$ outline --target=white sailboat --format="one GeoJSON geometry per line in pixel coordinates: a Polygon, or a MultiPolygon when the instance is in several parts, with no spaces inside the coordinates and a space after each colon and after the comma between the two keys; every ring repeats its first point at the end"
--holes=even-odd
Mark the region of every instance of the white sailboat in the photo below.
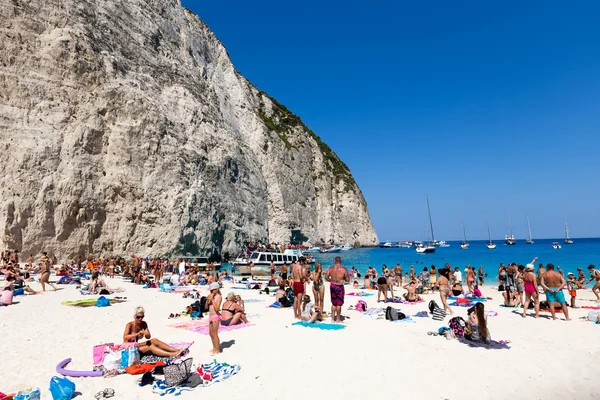
{"type": "Polygon", "coordinates": [[[435,252],[436,248],[433,244],[435,241],[431,217],[430,209],[429,205],[428,196],[426,196],[426,201],[430,228],[428,231],[428,235],[431,234],[431,237],[428,237],[428,240],[427,244],[420,243],[416,247],[416,253],[431,253],[435,252]]]}
{"type": "Polygon", "coordinates": [[[564,243],[567,244],[573,244],[573,240],[569,238],[569,231],[567,221],[565,217],[565,238],[564,243]]]}
{"type": "Polygon", "coordinates": [[[510,215],[509,213],[509,235],[506,235],[505,238],[505,244],[508,245],[514,245],[517,244],[512,231],[512,227],[510,215]]]}
{"type": "Polygon", "coordinates": [[[496,244],[492,242],[491,237],[489,222],[488,221],[487,227],[488,225],[488,235],[489,241],[486,245],[487,248],[490,249],[494,249],[496,248],[496,244]]]}
{"type": "Polygon", "coordinates": [[[533,244],[534,242],[532,238],[531,230],[530,226],[530,222],[528,216],[528,214],[526,214],[527,223],[528,227],[528,239],[526,240],[526,244],[533,244]]]}
{"type": "Polygon", "coordinates": [[[469,243],[467,242],[466,235],[465,227],[464,222],[464,218],[462,218],[463,237],[464,239],[462,243],[460,245],[461,249],[468,249],[469,247],[469,243]]]}

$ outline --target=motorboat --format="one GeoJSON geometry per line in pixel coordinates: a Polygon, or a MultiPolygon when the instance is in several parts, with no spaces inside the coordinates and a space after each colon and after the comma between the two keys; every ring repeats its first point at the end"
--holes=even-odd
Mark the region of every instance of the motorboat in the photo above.
{"type": "Polygon", "coordinates": [[[270,276],[271,262],[278,268],[286,264],[288,265],[299,260],[301,257],[305,257],[310,265],[315,262],[310,254],[307,255],[303,254],[301,250],[293,249],[286,249],[283,253],[263,251],[254,251],[249,255],[243,254],[237,257],[232,264],[239,271],[241,275],[264,276],[270,276]]]}
{"type": "Polygon", "coordinates": [[[322,253],[336,253],[341,251],[341,248],[337,246],[333,245],[328,245],[320,248],[319,252],[322,253]]]}
{"type": "Polygon", "coordinates": [[[307,249],[303,250],[303,253],[307,254],[317,253],[319,252],[321,247],[317,246],[314,246],[307,249]]]}
{"type": "Polygon", "coordinates": [[[449,245],[446,241],[441,240],[443,241],[437,241],[435,244],[436,246],[441,247],[450,247],[450,243],[449,245]]]}
{"type": "Polygon", "coordinates": [[[209,265],[216,270],[220,270],[221,266],[221,262],[210,262],[209,257],[195,256],[178,256],[174,258],[183,259],[186,263],[185,270],[191,267],[198,267],[202,270],[208,270],[209,265]],[[190,265],[186,262],[189,261],[190,265]]]}
{"type": "Polygon", "coordinates": [[[380,243],[379,246],[381,248],[393,248],[394,246],[392,242],[388,241],[384,243],[380,243]]]}
{"type": "Polygon", "coordinates": [[[436,247],[430,244],[426,244],[420,243],[416,246],[416,252],[419,253],[434,253],[436,249],[436,247]]]}
{"type": "Polygon", "coordinates": [[[553,242],[552,245],[553,248],[556,249],[561,249],[561,245],[557,242],[553,242]]]}
{"type": "Polygon", "coordinates": [[[339,246],[341,251],[348,251],[353,249],[353,247],[348,243],[345,244],[341,246],[339,246]]]}
{"type": "Polygon", "coordinates": [[[565,217],[565,238],[564,243],[567,244],[573,244],[573,240],[569,238],[569,231],[567,221],[565,217]]]}

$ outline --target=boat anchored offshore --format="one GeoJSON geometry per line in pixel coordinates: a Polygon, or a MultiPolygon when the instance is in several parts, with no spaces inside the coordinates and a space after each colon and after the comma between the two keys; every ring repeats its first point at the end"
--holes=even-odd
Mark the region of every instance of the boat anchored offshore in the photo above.
{"type": "Polygon", "coordinates": [[[254,251],[248,256],[242,255],[238,256],[232,264],[240,273],[242,275],[271,276],[270,266],[272,262],[276,267],[280,267],[286,264],[288,265],[299,260],[300,257],[306,257],[308,264],[314,264],[311,254],[305,255],[300,250],[290,249],[286,249],[283,253],[273,252],[254,251]]]}
{"type": "Polygon", "coordinates": [[[488,223],[488,238],[489,240],[486,246],[489,249],[494,249],[496,248],[496,244],[492,242],[491,237],[489,222],[488,223]]]}
{"type": "Polygon", "coordinates": [[[426,198],[427,209],[430,228],[428,232],[431,236],[426,244],[421,243],[417,244],[416,248],[416,252],[421,254],[426,253],[434,253],[436,249],[434,236],[433,231],[433,227],[431,217],[430,209],[429,205],[428,196],[426,198]]]}
{"type": "Polygon", "coordinates": [[[505,244],[508,245],[515,245],[516,243],[516,241],[512,231],[512,227],[510,215],[509,216],[509,234],[505,236],[505,244]]]}
{"type": "Polygon", "coordinates": [[[463,241],[460,245],[461,249],[467,249],[469,248],[469,244],[467,241],[466,237],[466,233],[464,223],[464,217],[462,220],[463,236],[464,240],[463,241]]]}
{"type": "Polygon", "coordinates": [[[526,244],[533,244],[534,242],[532,238],[531,230],[530,225],[529,219],[527,213],[526,216],[528,228],[528,239],[526,240],[526,244]]]}
{"type": "Polygon", "coordinates": [[[561,245],[557,242],[553,242],[552,245],[554,249],[561,249],[561,245]]]}
{"type": "Polygon", "coordinates": [[[342,251],[346,251],[351,250],[354,248],[348,243],[345,244],[341,246],[340,245],[340,250],[342,251]]]}
{"type": "Polygon", "coordinates": [[[564,243],[567,244],[573,244],[573,240],[569,238],[569,231],[567,221],[565,217],[565,238],[564,243]]]}

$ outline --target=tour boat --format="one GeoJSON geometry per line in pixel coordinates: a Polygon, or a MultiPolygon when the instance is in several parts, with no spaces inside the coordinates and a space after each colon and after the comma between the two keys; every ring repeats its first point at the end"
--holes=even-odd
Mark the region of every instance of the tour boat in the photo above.
{"type": "Polygon", "coordinates": [[[301,250],[289,249],[285,249],[283,253],[262,251],[254,251],[249,256],[243,255],[238,256],[232,264],[239,271],[241,275],[264,276],[270,276],[271,262],[278,268],[285,264],[289,265],[293,262],[297,262],[299,258],[304,256],[309,264],[315,263],[310,254],[304,255],[301,250]],[[253,267],[249,268],[252,261],[253,267]]]}

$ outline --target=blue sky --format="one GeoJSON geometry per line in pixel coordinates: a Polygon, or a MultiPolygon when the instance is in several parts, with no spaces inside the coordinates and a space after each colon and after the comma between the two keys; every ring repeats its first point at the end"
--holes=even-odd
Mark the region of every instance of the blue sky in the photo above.
{"type": "Polygon", "coordinates": [[[510,212],[516,237],[526,237],[525,213],[529,213],[534,237],[551,238],[564,236],[564,217],[568,218],[572,237],[600,237],[600,2],[529,1],[481,2],[308,1],[214,2],[184,0],[182,4],[197,13],[225,44],[236,68],[247,78],[291,109],[347,163],[366,197],[373,222],[381,240],[423,239],[426,219],[425,194],[429,195],[437,239],[460,239],[463,216],[469,238],[487,238],[486,220],[490,221],[493,237],[500,238],[507,232],[510,212]]]}

